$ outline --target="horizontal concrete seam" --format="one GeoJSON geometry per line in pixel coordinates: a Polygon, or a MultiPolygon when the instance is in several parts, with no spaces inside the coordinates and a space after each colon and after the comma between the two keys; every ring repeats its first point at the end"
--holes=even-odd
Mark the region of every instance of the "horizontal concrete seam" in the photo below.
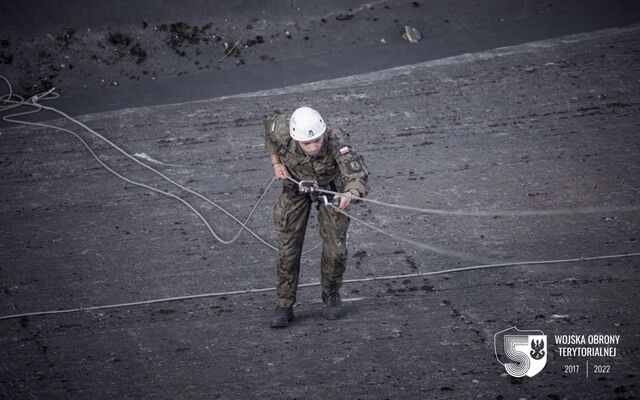
{"type": "Polygon", "coordinates": [[[640,23],[624,28],[610,28],[587,33],[574,34],[555,38],[496,48],[479,52],[468,53],[402,66],[389,68],[367,73],[288,86],[278,89],[270,89],[219,97],[206,100],[199,100],[192,103],[240,98],[257,97],[298,93],[302,91],[310,90],[314,91],[318,90],[333,89],[349,86],[370,84],[381,80],[409,74],[415,70],[447,65],[468,63],[474,61],[525,53],[542,48],[551,48],[592,39],[613,37],[622,34],[635,32],[640,30],[640,23]]]}
{"type": "MultiPolygon", "coordinates": [[[[183,105],[208,104],[234,99],[272,96],[299,93],[305,91],[315,91],[329,89],[334,89],[352,86],[361,86],[402,75],[407,75],[418,69],[426,69],[439,66],[468,63],[479,60],[487,60],[493,58],[526,53],[542,48],[551,48],[580,42],[588,40],[613,37],[624,34],[637,32],[640,28],[640,24],[635,24],[621,28],[609,28],[586,33],[573,34],[551,39],[547,39],[471,53],[467,53],[419,63],[384,69],[377,71],[354,75],[287,86],[279,89],[270,89],[191,101],[161,104],[154,106],[142,106],[126,108],[104,112],[90,113],[75,117],[79,120],[87,122],[97,117],[121,116],[122,112],[131,112],[183,105]]],[[[6,130],[17,130],[21,127],[12,127],[6,130]]],[[[52,123],[63,118],[49,120],[52,123]]]]}

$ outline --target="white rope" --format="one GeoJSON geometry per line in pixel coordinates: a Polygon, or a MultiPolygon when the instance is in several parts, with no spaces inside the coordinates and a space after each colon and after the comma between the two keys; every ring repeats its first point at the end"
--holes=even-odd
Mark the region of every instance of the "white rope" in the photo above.
{"type": "MultiPolygon", "coordinates": [[[[47,128],[70,133],[80,141],[100,165],[120,179],[130,184],[144,188],[178,200],[190,209],[205,225],[213,237],[221,243],[226,245],[234,243],[240,235],[242,230],[246,230],[266,246],[273,250],[278,251],[276,247],[270,244],[247,226],[250,219],[276,178],[273,178],[264,191],[244,222],[238,219],[221,206],[199,193],[175,181],[156,169],[139,160],[105,137],[81,122],[73,118],[67,114],[55,108],[42,105],[39,101],[59,98],[58,94],[54,92],[53,88],[41,94],[33,96],[26,101],[20,95],[14,95],[11,83],[6,77],[0,75],[9,87],[9,93],[0,97],[3,102],[10,104],[0,108],[0,113],[21,106],[29,106],[35,108],[31,110],[2,116],[2,121],[13,123],[47,128]],[[85,140],[72,130],[48,124],[32,122],[15,119],[15,117],[36,113],[44,109],[53,112],[78,125],[116,150],[131,160],[164,179],[175,186],[198,197],[217,208],[242,226],[230,240],[225,240],[216,233],[208,222],[190,203],[179,196],[137,181],[132,180],[115,171],[99,158],[85,140]],[[11,100],[14,96],[19,100],[11,100]]],[[[307,254],[319,247],[320,243],[303,253],[307,254]]]]}
{"type": "MultiPolygon", "coordinates": [[[[471,215],[478,216],[501,215],[523,216],[526,215],[553,215],[555,214],[539,214],[542,213],[558,213],[556,215],[565,214],[575,210],[578,213],[589,213],[615,210],[612,208],[599,208],[595,207],[591,208],[555,210],[526,211],[502,211],[498,210],[497,214],[490,211],[456,211],[450,212],[443,210],[424,209],[381,202],[353,195],[347,192],[342,193],[315,187],[312,191],[316,192],[348,197],[353,200],[359,200],[368,201],[397,208],[408,209],[425,212],[432,212],[444,215],[471,215]]],[[[404,242],[413,246],[439,254],[457,258],[468,261],[475,261],[490,262],[488,259],[468,253],[442,248],[428,243],[420,242],[394,234],[390,233],[348,213],[328,202],[328,207],[384,235],[396,240],[404,242]]],[[[291,177],[286,177],[290,181],[299,184],[300,182],[291,177]]],[[[640,210],[640,208],[630,207],[627,211],[635,211],[640,210]]],[[[622,208],[614,208],[619,212],[622,208]]]]}
{"type": "Polygon", "coordinates": [[[407,243],[416,247],[436,253],[468,261],[478,261],[487,262],[488,259],[467,253],[447,249],[426,243],[417,241],[390,233],[350,214],[343,210],[331,204],[328,204],[329,207],[351,219],[393,239],[407,243]]]}
{"type": "MultiPolygon", "coordinates": [[[[346,284],[407,278],[441,275],[444,274],[487,269],[522,266],[527,265],[536,265],[570,263],[597,260],[623,258],[640,256],[640,253],[628,253],[621,254],[565,259],[538,261],[527,261],[491,264],[462,267],[436,271],[407,274],[376,276],[364,278],[347,279],[342,282],[346,284]]],[[[276,287],[269,287],[265,288],[260,288],[241,290],[180,296],[142,301],[95,306],[56,310],[32,312],[0,316],[0,320],[12,319],[33,316],[62,314],[75,312],[128,307],[151,304],[195,299],[213,297],[230,296],[246,294],[277,291],[276,287]]],[[[298,285],[302,288],[321,286],[321,282],[313,282],[298,285]]]]}
{"type": "MultiPolygon", "coordinates": [[[[185,205],[201,219],[215,239],[224,244],[231,244],[236,240],[242,230],[246,228],[249,231],[264,244],[274,250],[278,250],[245,226],[248,220],[243,223],[216,203],[197,192],[180,184],[154,168],[142,162],[128,153],[111,141],[79,121],[76,120],[65,113],[54,108],[37,103],[40,100],[48,100],[47,96],[50,92],[40,96],[36,96],[27,101],[13,101],[9,98],[3,98],[4,102],[11,103],[17,107],[23,105],[35,107],[35,110],[3,116],[2,120],[18,124],[42,127],[70,133],[78,139],[98,162],[103,167],[120,179],[131,184],[162,194],[180,201],[185,205]],[[48,124],[32,122],[14,119],[14,117],[26,115],[43,110],[41,109],[52,111],[75,123],[103,141],[131,160],[163,178],[174,185],[201,198],[214,206],[243,226],[231,240],[224,240],[214,231],[204,217],[187,201],[176,195],[130,179],[120,174],[111,168],[98,157],[90,146],[77,133],[72,130],[48,124]]],[[[266,190],[252,211],[251,215],[265,194],[266,190]]],[[[11,86],[8,80],[4,77],[0,75],[10,87],[11,86]]],[[[5,111],[10,108],[15,108],[10,106],[0,110],[5,111]]],[[[267,190],[274,181],[272,180],[267,188],[267,190]]]]}
{"type": "Polygon", "coordinates": [[[552,216],[563,215],[586,214],[609,213],[640,212],[640,206],[599,207],[565,208],[561,209],[541,210],[479,210],[475,211],[459,210],[444,210],[440,209],[424,208],[395,204],[372,199],[355,196],[349,193],[341,193],[329,190],[319,188],[314,190],[321,193],[345,196],[349,198],[371,203],[393,208],[419,212],[437,215],[458,216],[492,217],[497,216],[552,216]]]}

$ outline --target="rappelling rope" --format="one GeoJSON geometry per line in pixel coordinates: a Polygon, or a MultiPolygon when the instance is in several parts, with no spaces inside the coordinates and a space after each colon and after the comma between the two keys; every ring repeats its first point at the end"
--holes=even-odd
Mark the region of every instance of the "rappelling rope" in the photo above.
{"type": "Polygon", "coordinates": [[[350,214],[330,203],[327,206],[351,219],[393,239],[407,243],[416,247],[436,253],[468,261],[480,261],[487,262],[487,259],[479,256],[448,249],[447,249],[423,242],[419,242],[414,240],[390,233],[350,214]]]}
{"type": "MultiPolygon", "coordinates": [[[[316,187],[312,189],[315,192],[347,197],[353,200],[369,201],[374,203],[391,207],[412,210],[420,210],[423,212],[427,212],[444,215],[473,216],[508,215],[513,216],[536,215],[559,215],[568,214],[573,210],[567,209],[559,210],[523,211],[514,210],[510,211],[451,211],[432,209],[425,209],[382,202],[352,195],[348,192],[344,193],[337,192],[316,187]]],[[[476,261],[489,262],[486,258],[471,254],[439,247],[428,243],[420,242],[388,232],[349,213],[335,206],[329,202],[327,206],[355,221],[393,239],[404,242],[413,246],[439,254],[453,257],[468,261],[476,261]]],[[[594,213],[606,211],[638,211],[640,208],[634,207],[600,208],[596,207],[576,209],[579,213],[594,213]]],[[[298,185],[300,182],[290,176],[286,176],[288,180],[298,185]]]]}
{"type": "MultiPolygon", "coordinates": [[[[0,97],[3,102],[10,104],[0,108],[0,112],[7,111],[22,106],[34,107],[33,110],[10,114],[2,117],[2,121],[19,124],[42,127],[70,133],[78,139],[98,162],[102,166],[117,177],[126,182],[161,194],[178,200],[190,209],[205,225],[215,239],[224,244],[232,244],[237,240],[243,230],[247,230],[262,243],[274,251],[278,251],[277,247],[270,244],[247,226],[250,219],[276,178],[271,180],[244,222],[238,219],[221,206],[199,193],[173,180],[161,172],[139,160],[105,137],[74,118],[55,108],[42,105],[38,101],[56,99],[60,96],[51,89],[46,92],[33,96],[26,101],[21,96],[13,94],[12,86],[7,78],[1,75],[0,76],[9,86],[9,93],[0,97]],[[85,140],[72,130],[44,123],[31,122],[17,119],[15,117],[36,113],[44,109],[53,112],[78,125],[128,158],[169,182],[175,186],[204,200],[224,213],[242,226],[230,240],[225,240],[216,233],[208,222],[190,203],[179,196],[137,181],[127,178],[111,168],[99,158],[85,140]],[[14,96],[18,100],[11,100],[14,96]]],[[[316,249],[320,244],[304,252],[306,254],[316,249]]]]}
{"type": "MultiPolygon", "coordinates": [[[[328,202],[327,207],[331,208],[349,218],[393,239],[407,243],[413,246],[439,254],[461,259],[468,261],[475,261],[490,262],[482,257],[453,250],[442,248],[428,243],[420,242],[394,234],[388,232],[374,225],[352,215],[328,202]]],[[[316,192],[327,193],[346,197],[346,193],[335,192],[318,188],[314,188],[313,191],[316,192]]],[[[288,175],[286,179],[298,185],[300,182],[288,175]]],[[[353,199],[361,199],[360,197],[354,196],[347,196],[353,199]]]]}
{"type": "Polygon", "coordinates": [[[353,195],[349,193],[341,193],[320,188],[317,188],[313,190],[321,193],[344,196],[349,198],[371,203],[393,208],[419,212],[438,215],[455,216],[470,216],[483,217],[506,216],[550,216],[561,215],[584,214],[634,212],[640,211],[640,207],[636,206],[604,207],[593,207],[571,208],[544,210],[475,210],[448,210],[425,208],[389,203],[373,199],[365,198],[353,195]]]}

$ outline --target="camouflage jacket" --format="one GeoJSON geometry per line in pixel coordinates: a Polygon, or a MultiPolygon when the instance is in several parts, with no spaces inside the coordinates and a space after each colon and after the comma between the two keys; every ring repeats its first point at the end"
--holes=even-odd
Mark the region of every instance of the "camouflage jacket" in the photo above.
{"type": "Polygon", "coordinates": [[[280,160],[287,168],[292,177],[297,180],[316,180],[321,187],[340,192],[345,192],[350,189],[356,189],[361,196],[365,196],[368,191],[368,172],[361,156],[356,154],[351,147],[348,134],[340,129],[335,130],[327,129],[322,147],[319,154],[313,157],[306,155],[297,142],[290,137],[288,124],[286,118],[279,114],[265,117],[264,124],[265,147],[268,154],[272,155],[277,154],[280,160]]]}

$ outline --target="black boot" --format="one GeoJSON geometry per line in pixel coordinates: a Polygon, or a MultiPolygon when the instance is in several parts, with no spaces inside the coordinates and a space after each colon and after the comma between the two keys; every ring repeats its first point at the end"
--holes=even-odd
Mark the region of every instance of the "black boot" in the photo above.
{"type": "Polygon", "coordinates": [[[270,327],[273,328],[283,328],[288,326],[288,322],[293,320],[294,316],[292,307],[287,308],[281,307],[276,307],[275,313],[273,319],[271,320],[270,327]]]}
{"type": "Polygon", "coordinates": [[[339,319],[342,315],[341,302],[340,293],[335,293],[330,295],[326,295],[323,291],[322,298],[324,303],[324,307],[322,313],[323,317],[328,320],[334,320],[339,319]]]}

